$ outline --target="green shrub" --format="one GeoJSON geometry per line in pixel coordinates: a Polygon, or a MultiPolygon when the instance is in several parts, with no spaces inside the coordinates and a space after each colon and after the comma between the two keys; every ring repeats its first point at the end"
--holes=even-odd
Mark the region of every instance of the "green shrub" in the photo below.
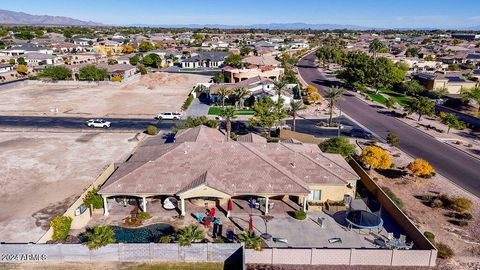
{"type": "Polygon", "coordinates": [[[446,214],[447,217],[454,218],[460,220],[471,220],[473,218],[472,214],[468,213],[469,212],[459,213],[454,212],[450,212],[446,214]]]}
{"type": "Polygon", "coordinates": [[[392,145],[396,147],[397,146],[399,145],[400,141],[398,137],[395,133],[389,133],[386,138],[387,142],[392,145]]]}
{"type": "Polygon", "coordinates": [[[53,230],[53,233],[52,240],[56,241],[58,240],[62,240],[66,239],[69,233],[73,219],[71,217],[65,216],[57,216],[49,223],[53,230]]]}
{"type": "Polygon", "coordinates": [[[142,221],[149,219],[152,216],[148,213],[150,212],[138,212],[136,215],[137,218],[142,221]]]}
{"type": "Polygon", "coordinates": [[[160,243],[170,243],[171,241],[171,237],[167,235],[163,235],[165,236],[161,236],[159,240],[160,243]]]}
{"type": "Polygon", "coordinates": [[[294,217],[299,220],[303,220],[307,218],[307,213],[301,209],[297,209],[294,213],[294,217]]]}
{"type": "Polygon", "coordinates": [[[148,127],[147,125],[146,133],[149,135],[156,135],[158,134],[158,130],[156,126],[150,125],[148,127]]]}
{"type": "Polygon", "coordinates": [[[435,235],[432,232],[426,231],[425,230],[424,235],[429,241],[433,243],[435,239],[435,235]]]}
{"type": "Polygon", "coordinates": [[[457,220],[453,219],[455,220],[449,220],[450,223],[454,225],[456,225],[460,227],[464,227],[468,226],[469,222],[468,224],[468,221],[464,220],[457,220]]]}
{"type": "Polygon", "coordinates": [[[194,98],[192,94],[191,93],[185,101],[182,107],[182,110],[186,111],[188,109],[192,102],[194,98]]]}
{"type": "Polygon", "coordinates": [[[454,252],[453,251],[448,245],[442,243],[438,243],[437,242],[436,247],[438,251],[438,257],[444,259],[448,259],[453,257],[454,256],[454,252]]]}
{"type": "Polygon", "coordinates": [[[462,212],[467,211],[471,208],[472,204],[472,203],[469,199],[460,197],[458,198],[454,198],[452,202],[452,208],[457,211],[462,212]]]}
{"type": "Polygon", "coordinates": [[[92,205],[94,209],[99,209],[103,208],[103,198],[98,193],[98,189],[95,188],[93,189],[87,193],[83,200],[83,204],[87,207],[88,207],[91,205],[92,205]]]}
{"type": "Polygon", "coordinates": [[[382,189],[391,200],[401,209],[405,208],[404,207],[404,204],[402,200],[395,195],[388,187],[382,187],[382,189]]]}
{"type": "Polygon", "coordinates": [[[147,69],[145,67],[141,67],[140,66],[139,71],[141,74],[142,75],[144,75],[148,73],[147,69]]]}
{"type": "Polygon", "coordinates": [[[433,199],[430,204],[431,207],[434,208],[439,208],[443,206],[443,204],[442,200],[438,199],[433,199]]]}
{"type": "Polygon", "coordinates": [[[324,152],[329,153],[333,153],[340,154],[344,157],[348,157],[354,154],[355,152],[355,146],[352,144],[350,144],[349,140],[344,137],[334,137],[324,141],[319,144],[320,149],[324,152]]]}

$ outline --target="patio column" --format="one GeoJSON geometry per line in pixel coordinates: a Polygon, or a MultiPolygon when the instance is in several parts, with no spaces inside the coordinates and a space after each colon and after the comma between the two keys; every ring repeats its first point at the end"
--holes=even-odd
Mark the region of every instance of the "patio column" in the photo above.
{"type": "Polygon", "coordinates": [[[307,205],[307,196],[304,196],[303,201],[303,211],[306,212],[307,208],[306,209],[307,205]]]}
{"type": "Polygon", "coordinates": [[[185,216],[185,203],[184,198],[181,198],[181,215],[184,216],[185,216]]]}
{"type": "Polygon", "coordinates": [[[104,210],[104,216],[108,216],[109,214],[108,209],[107,198],[106,196],[102,196],[103,200],[104,210]]]}
{"type": "Polygon", "coordinates": [[[142,197],[142,208],[143,212],[147,212],[146,199],[146,197],[142,197]]]}
{"type": "Polygon", "coordinates": [[[265,204],[265,215],[267,215],[269,211],[269,197],[266,197],[265,204]]]}

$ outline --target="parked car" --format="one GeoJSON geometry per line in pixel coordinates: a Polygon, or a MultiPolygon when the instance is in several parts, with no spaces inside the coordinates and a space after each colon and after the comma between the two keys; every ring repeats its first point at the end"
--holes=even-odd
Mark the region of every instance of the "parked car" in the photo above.
{"type": "Polygon", "coordinates": [[[91,119],[85,122],[88,127],[95,128],[109,128],[111,126],[111,122],[101,119],[91,119]]]}
{"type": "Polygon", "coordinates": [[[365,130],[358,128],[353,128],[347,133],[352,137],[357,137],[367,139],[371,139],[373,138],[373,134],[365,130]]]}
{"type": "Polygon", "coordinates": [[[155,119],[162,120],[180,120],[181,116],[182,116],[181,113],[173,112],[162,112],[164,113],[159,113],[155,118],[155,119]]]}

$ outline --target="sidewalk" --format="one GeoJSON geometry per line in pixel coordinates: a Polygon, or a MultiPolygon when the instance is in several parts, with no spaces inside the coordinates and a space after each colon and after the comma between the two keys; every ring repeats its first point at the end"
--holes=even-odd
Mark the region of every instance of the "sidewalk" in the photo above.
{"type": "MultiPolygon", "coordinates": [[[[475,158],[480,159],[480,138],[470,133],[470,129],[459,130],[451,129],[449,133],[447,133],[448,127],[440,122],[440,119],[436,116],[431,117],[427,116],[423,116],[420,121],[415,121],[419,118],[417,114],[412,114],[404,118],[395,118],[406,124],[424,133],[433,137],[438,140],[463,152],[475,158]]],[[[357,98],[370,105],[374,105],[384,109],[387,111],[393,111],[383,105],[370,100],[366,100],[366,98],[360,94],[355,92],[349,92],[356,96],[357,98]]],[[[402,114],[404,112],[400,110],[393,110],[402,114]]]]}

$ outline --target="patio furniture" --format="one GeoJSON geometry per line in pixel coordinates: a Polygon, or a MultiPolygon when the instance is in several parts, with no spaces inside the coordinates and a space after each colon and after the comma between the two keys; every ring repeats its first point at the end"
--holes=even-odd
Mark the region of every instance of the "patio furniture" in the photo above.
{"type": "Polygon", "coordinates": [[[406,243],[406,235],[400,234],[400,236],[399,241],[405,243],[406,243]]]}
{"type": "Polygon", "coordinates": [[[214,219],[214,223],[217,224],[221,224],[221,217],[217,217],[214,219]]]}
{"type": "Polygon", "coordinates": [[[197,212],[194,214],[194,215],[197,221],[201,223],[202,223],[204,218],[203,214],[201,214],[197,212]]]}
{"type": "Polygon", "coordinates": [[[288,243],[287,239],[283,238],[273,238],[273,241],[276,243],[283,243],[288,244],[288,243]]]}
{"type": "Polygon", "coordinates": [[[331,244],[336,243],[342,243],[342,239],[340,238],[331,238],[327,241],[331,244]]]}
{"type": "Polygon", "coordinates": [[[318,225],[322,228],[326,227],[325,226],[325,218],[323,217],[319,217],[317,220],[318,225]]]}
{"type": "Polygon", "coordinates": [[[205,222],[210,222],[208,223],[213,222],[214,222],[215,218],[210,216],[207,216],[203,218],[204,223],[205,222]]]}
{"type": "Polygon", "coordinates": [[[163,204],[163,208],[167,210],[174,210],[176,207],[172,201],[171,202],[170,198],[168,198],[164,200],[163,204]]]}
{"type": "Polygon", "coordinates": [[[387,240],[392,240],[393,238],[393,233],[388,233],[387,236],[387,240]]]}
{"type": "Polygon", "coordinates": [[[234,230],[229,229],[228,231],[227,229],[226,236],[226,237],[229,242],[233,242],[234,241],[234,237],[235,235],[233,231],[234,230]]]}
{"type": "Polygon", "coordinates": [[[269,204],[269,210],[273,209],[275,204],[272,202],[270,203],[269,204]]]}

